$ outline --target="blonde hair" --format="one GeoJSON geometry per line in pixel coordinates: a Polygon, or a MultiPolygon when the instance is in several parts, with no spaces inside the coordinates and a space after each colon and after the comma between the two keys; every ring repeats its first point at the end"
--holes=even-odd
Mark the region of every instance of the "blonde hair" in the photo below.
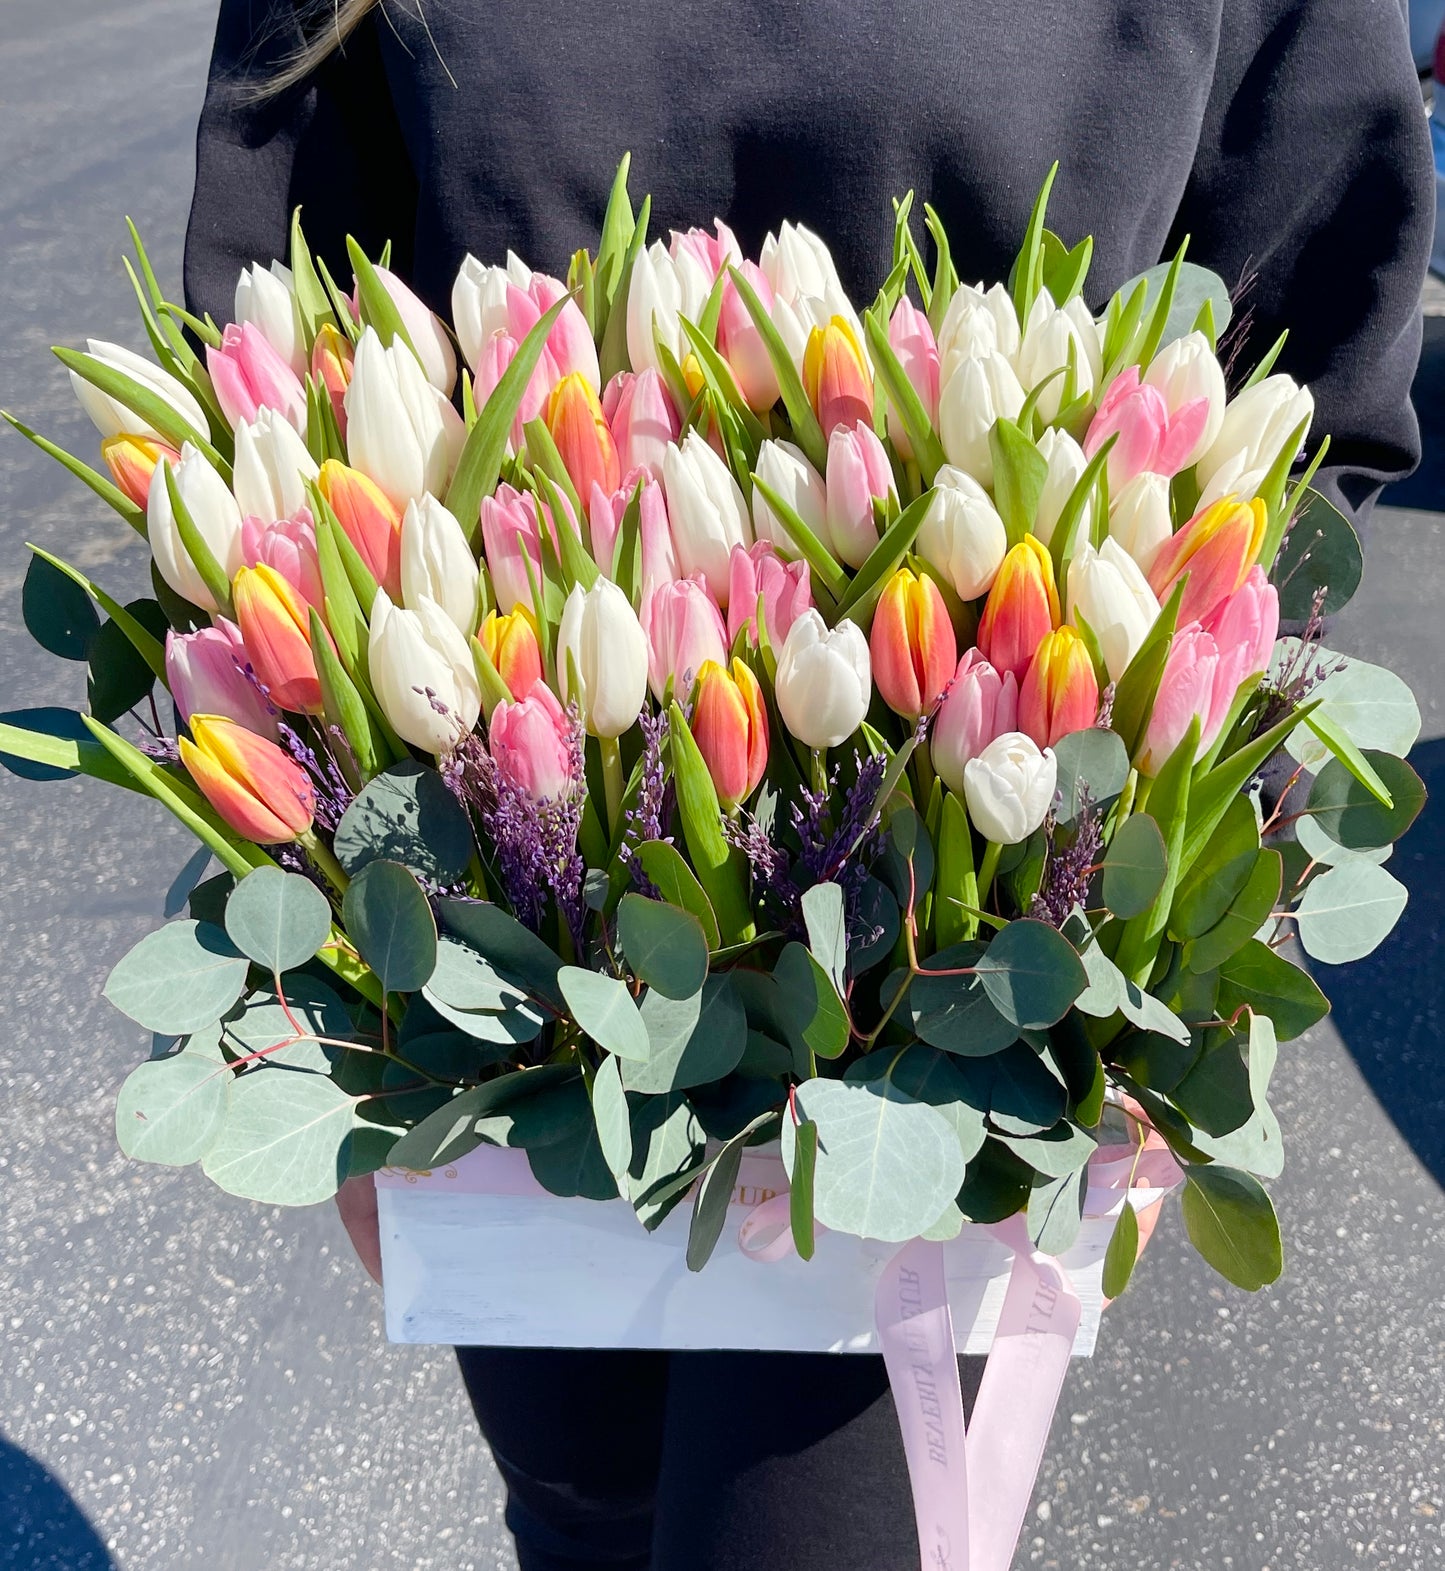
{"type": "Polygon", "coordinates": [[[379,0],[316,0],[303,8],[299,19],[304,41],[282,64],[259,85],[259,92],[268,97],[282,92],[309,77],[322,62],[343,45],[379,0]]]}

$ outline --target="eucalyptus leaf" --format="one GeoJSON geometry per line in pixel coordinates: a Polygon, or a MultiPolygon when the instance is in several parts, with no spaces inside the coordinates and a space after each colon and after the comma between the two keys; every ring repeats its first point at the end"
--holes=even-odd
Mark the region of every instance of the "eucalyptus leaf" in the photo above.
{"type": "Polygon", "coordinates": [[[575,1066],[551,1064],[518,1070],[462,1091],[445,1106],[416,1125],[396,1146],[391,1155],[392,1165],[417,1171],[428,1171],[456,1160],[482,1142],[477,1130],[478,1122],[504,1111],[522,1100],[579,1077],[575,1066]]]}
{"type": "Polygon", "coordinates": [[[1318,591],[1325,590],[1319,611],[1329,617],[1344,607],[1358,589],[1363,573],[1363,558],[1359,539],[1349,521],[1319,492],[1309,489],[1276,557],[1269,575],[1278,588],[1281,618],[1300,623],[1309,621],[1318,591]]]}
{"type": "Polygon", "coordinates": [[[473,855],[473,838],[466,812],[435,770],[409,759],[392,766],[365,784],[346,810],[335,832],[334,850],[343,867],[353,876],[374,860],[400,862],[425,883],[444,887],[458,881],[473,855]]]}
{"type": "Polygon", "coordinates": [[[1067,1104],[1067,1089],[1043,1057],[1021,1042],[979,1065],[968,1064],[968,1069],[986,1069],[991,1077],[988,1089],[988,1114],[991,1125],[1002,1135],[1032,1135],[1054,1126],[1063,1115],[1067,1104]]]}
{"type": "Polygon", "coordinates": [[[29,634],[48,652],[70,661],[83,662],[88,659],[92,641],[99,631],[100,620],[90,597],[82,587],[47,560],[37,555],[32,557],[27,568],[22,589],[22,615],[29,634]]]}
{"type": "Polygon", "coordinates": [[[1040,920],[1024,919],[1008,923],[992,940],[976,964],[977,973],[994,1006],[1004,1018],[1023,1028],[1046,1028],[1060,1020],[1088,984],[1087,974],[1073,947],[1057,930],[1040,920]]]}
{"type": "Polygon", "coordinates": [[[743,1154],[752,1131],[748,1128],[726,1142],[704,1173],[696,1189],[686,1252],[686,1263],[690,1271],[701,1271],[710,1258],[722,1234],[738,1177],[743,1154]]]}
{"type": "Polygon", "coordinates": [[[1081,1225],[1086,1191],[1084,1173],[1082,1169],[1057,1178],[1040,1175],[1035,1178],[1029,1196],[1026,1211],[1026,1224],[1029,1237],[1041,1252],[1055,1256],[1065,1253],[1076,1242],[1081,1225]]]}
{"type": "Polygon", "coordinates": [[[353,1122],[353,1099],[326,1076],[314,1074],[285,1074],[264,1070],[240,1075],[229,1087],[225,1115],[219,1132],[203,1158],[203,1170],[223,1191],[266,1204],[307,1205],[331,1198],[349,1172],[348,1149],[353,1122]]]}
{"type": "Polygon", "coordinates": [[[971,1161],[984,1144],[986,1098],[980,1107],[971,1102],[972,1089],[950,1056],[936,1049],[914,1043],[899,1053],[891,1049],[875,1052],[851,1064],[844,1075],[848,1081],[871,1081],[886,1077],[902,1092],[937,1109],[954,1128],[965,1163],[971,1161]]]}
{"type": "Polygon", "coordinates": [[[716,916],[705,891],[676,847],[666,841],[647,841],[638,846],[635,853],[644,873],[667,902],[691,913],[702,924],[709,950],[717,950],[721,945],[716,916]]]}
{"type": "MultiPolygon", "coordinates": [[[[1210,305],[1217,334],[1223,334],[1232,318],[1233,311],[1229,288],[1217,274],[1207,268],[1186,261],[1179,264],[1169,313],[1164,323],[1156,351],[1191,331],[1206,300],[1210,305]]],[[[1138,283],[1143,282],[1147,288],[1144,307],[1146,318],[1155,308],[1174,263],[1160,262],[1119,287],[1114,298],[1126,301],[1138,283]]]]}
{"type": "Polygon", "coordinates": [[[779,986],[781,1007],[793,1038],[818,1057],[835,1058],[846,1049],[850,1030],[847,1012],[834,984],[812,953],[800,943],[793,942],[785,946],[774,970],[774,976],[779,986]]]}
{"type": "Polygon", "coordinates": [[[1246,1173],[1214,1165],[1187,1167],[1180,1208],[1190,1240],[1202,1257],[1232,1284],[1253,1292],[1277,1280],[1282,1270],[1282,1248],[1277,1218],[1268,1196],[1258,1181],[1246,1173]]]}
{"type": "Polygon", "coordinates": [[[631,892],[623,895],[617,914],[618,937],[625,957],[633,973],[655,991],[672,1000],[688,1000],[699,992],[708,973],[708,940],[698,918],[678,907],[631,892]]]}
{"type": "Polygon", "coordinates": [[[188,920],[171,923],[146,936],[117,963],[107,978],[103,993],[116,1008],[150,1031],[183,1036],[217,1021],[239,998],[246,982],[247,961],[222,930],[209,924],[188,920]]]}
{"type": "Polygon", "coordinates": [[[379,860],[368,862],[348,885],[343,902],[343,920],[349,937],[386,992],[410,992],[425,986],[435,968],[438,942],[435,920],[424,892],[411,872],[397,861],[379,860]]]}
{"type": "Polygon", "coordinates": [[[442,922],[446,928],[463,939],[502,971],[525,985],[529,991],[557,1008],[564,1002],[557,980],[562,959],[539,938],[494,903],[461,898],[447,898],[438,902],[442,922]]]}
{"type": "Polygon", "coordinates": [[[1358,858],[1332,868],[1309,882],[1295,912],[1301,945],[1313,959],[1329,964],[1345,964],[1367,956],[1387,937],[1404,911],[1408,898],[1407,888],[1384,868],[1358,858]]]}
{"type": "Polygon", "coordinates": [[[260,867],[247,874],[234,888],[225,907],[226,931],[235,945],[255,962],[276,974],[301,966],[314,957],[331,932],[332,911],[328,900],[310,880],[277,867],[260,867]]]}
{"type": "MultiPolygon", "coordinates": [[[[984,954],[983,946],[971,941],[937,953],[914,978],[905,1002],[917,1037],[952,1054],[980,1058],[1005,1050],[1017,1038],[1017,1027],[998,1010],[979,975],[937,975],[933,973],[972,969],[984,954]]],[[[889,984],[885,981],[885,997],[893,996],[889,984]]]]}
{"type": "Polygon", "coordinates": [[[1136,1211],[1126,1198],[1122,1206],[1105,1254],[1101,1289],[1106,1299],[1117,1299],[1126,1289],[1139,1255],[1139,1229],[1136,1211]]]}
{"type": "Polygon", "coordinates": [[[171,1166],[184,1166],[203,1158],[219,1130],[224,1114],[229,1073],[216,1059],[185,1049],[166,1058],[151,1060],[136,1067],[123,1083],[116,1103],[115,1122],[118,1141],[124,1154],[133,1158],[171,1166]]]}
{"type": "Polygon", "coordinates": [[[1104,857],[1102,892],[1104,904],[1116,917],[1127,918],[1142,915],[1159,895],[1167,872],[1167,852],[1159,827],[1148,814],[1136,813],[1124,821],[1115,834],[1104,857]]]}
{"type": "Polygon", "coordinates": [[[592,1111],[601,1150],[616,1183],[621,1186],[632,1158],[630,1108],[619,1070],[620,1061],[611,1055],[605,1055],[593,1078],[591,1093],[592,1111]]]}
{"type": "Polygon", "coordinates": [[[1058,823],[1068,826],[1076,820],[1083,801],[1082,787],[1087,787],[1089,798],[1096,809],[1106,809],[1123,790],[1129,773],[1129,760],[1123,740],[1114,731],[1092,727],[1063,736],[1054,746],[1057,772],[1055,817],[1058,823]]]}
{"type": "Polygon", "coordinates": [[[1217,969],[1249,941],[1273,911],[1282,891],[1282,857],[1276,849],[1263,849],[1258,852],[1247,881],[1217,923],[1186,946],[1184,956],[1186,965],[1192,972],[1203,973],[1217,969]]]}
{"type": "Polygon", "coordinates": [[[1240,1006],[1247,1006],[1271,1019],[1281,1042],[1300,1036],[1329,1012],[1329,1003],[1316,984],[1303,970],[1253,938],[1220,968],[1219,1015],[1230,1018],[1240,1006]]]}
{"type": "Polygon", "coordinates": [[[847,925],[843,890],[836,883],[826,882],[812,886],[803,894],[801,902],[810,951],[829,977],[840,996],[846,991],[847,951],[847,925]]]}
{"type": "Polygon", "coordinates": [[[1315,778],[1306,810],[1315,817],[1327,837],[1350,849],[1372,849],[1397,841],[1411,826],[1424,804],[1425,790],[1417,774],[1404,760],[1384,752],[1365,750],[1363,754],[1389,790],[1393,805],[1387,806],[1339,760],[1332,758],[1315,778]]]}
{"type": "Polygon", "coordinates": [[[576,966],[564,966],[558,973],[558,985],[569,1009],[580,1028],[598,1045],[622,1058],[646,1062],[650,1052],[648,1032],[626,983],[621,980],[576,966]]]}
{"type": "Polygon", "coordinates": [[[1306,815],[1299,818],[1294,826],[1298,846],[1309,860],[1330,866],[1334,866],[1352,860],[1362,860],[1379,865],[1389,860],[1393,853],[1393,845],[1355,850],[1340,845],[1328,836],[1313,817],[1306,815]]]}
{"type": "Polygon", "coordinates": [[[318,1040],[322,1038],[345,1041],[353,1036],[352,1020],[339,996],[324,982],[304,974],[287,979],[282,996],[270,989],[252,995],[241,1010],[233,1011],[222,1024],[222,1041],[227,1050],[240,1057],[263,1053],[267,1064],[327,1073],[341,1051],[318,1040]]]}
{"type": "Polygon", "coordinates": [[[692,1109],[680,1092],[642,1098],[632,1107],[632,1159],[624,1186],[627,1196],[645,1227],[655,1227],[681,1198],[687,1186],[687,1176],[701,1169],[705,1151],[705,1137],[692,1109]]]}
{"type": "MultiPolygon", "coordinates": [[[[1312,717],[1330,722],[1359,748],[1405,757],[1420,735],[1421,719],[1418,704],[1408,685],[1392,671],[1351,657],[1343,660],[1330,651],[1319,651],[1320,664],[1331,673],[1310,694],[1320,702],[1312,717]]],[[[1293,732],[1284,745],[1291,756],[1308,770],[1317,771],[1331,755],[1328,745],[1305,725],[1293,732]]],[[[1275,665],[1277,669],[1293,658],[1300,644],[1297,639],[1284,639],[1276,646],[1275,665]]]]}
{"type": "Polygon", "coordinates": [[[716,1083],[732,1073],[741,1061],[748,1042],[747,1023],[742,1001],[733,984],[730,972],[710,976],[701,990],[688,1000],[674,1000],[659,992],[647,992],[638,1007],[650,1042],[646,1062],[626,1062],[622,1075],[628,1090],[656,1094],[716,1083]]]}
{"type": "Polygon", "coordinates": [[[516,1008],[529,1001],[525,989],[498,970],[480,953],[469,944],[451,935],[443,935],[439,938],[434,969],[424,988],[424,994],[430,1001],[461,1010],[499,1011],[516,1008]]]}

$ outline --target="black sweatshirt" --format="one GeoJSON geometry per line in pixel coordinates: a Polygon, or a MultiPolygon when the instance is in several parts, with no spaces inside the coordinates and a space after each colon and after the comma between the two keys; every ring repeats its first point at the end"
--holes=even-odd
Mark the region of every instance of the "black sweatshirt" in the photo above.
{"type": "Polygon", "coordinates": [[[633,194],[653,193],[654,233],[727,219],[749,255],[784,217],[808,224],[827,239],[854,300],[869,300],[888,269],[892,197],[912,189],[944,217],[963,278],[1005,277],[1048,164],[1062,161],[1048,219],[1064,239],[1097,238],[1086,298],[1097,310],[1118,285],[1190,237],[1190,255],[1235,285],[1250,274],[1248,359],[1291,329],[1280,367],[1314,388],[1317,432],[1333,435],[1328,488],[1356,512],[1418,459],[1418,429],[1407,398],[1420,344],[1418,299],[1432,231],[1431,155],[1399,0],[990,0],[869,5],[837,0],[387,0],[310,81],[267,101],[254,88],[301,41],[294,0],[221,0],[216,50],[199,132],[197,185],[185,260],[189,302],[228,321],[240,267],[285,254],[291,208],[302,203],[310,241],[343,277],[348,231],[373,254],[391,237],[396,267],[443,313],[463,254],[499,262],[511,247],[533,266],[561,274],[573,250],[594,245],[616,160],[633,151],[633,194]]]}

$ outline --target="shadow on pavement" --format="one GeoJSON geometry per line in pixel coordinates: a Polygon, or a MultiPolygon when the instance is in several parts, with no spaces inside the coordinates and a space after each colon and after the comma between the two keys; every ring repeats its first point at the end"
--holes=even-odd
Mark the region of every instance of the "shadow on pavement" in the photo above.
{"type": "Polygon", "coordinates": [[[7,1571],[111,1571],[115,1564],[102,1541],[66,1489],[41,1463],[0,1436],[0,1567],[7,1571]]]}
{"type": "Polygon", "coordinates": [[[1425,808],[1386,866],[1409,890],[1409,906],[1391,937],[1372,955],[1348,967],[1332,968],[1319,979],[1333,999],[1332,1021],[1381,1106],[1435,1180],[1445,1186],[1445,1075],[1442,1071],[1439,1024],[1445,1004],[1445,974],[1439,964],[1441,937],[1440,869],[1445,865],[1445,738],[1419,743],[1409,757],[1430,795],[1425,808]]]}

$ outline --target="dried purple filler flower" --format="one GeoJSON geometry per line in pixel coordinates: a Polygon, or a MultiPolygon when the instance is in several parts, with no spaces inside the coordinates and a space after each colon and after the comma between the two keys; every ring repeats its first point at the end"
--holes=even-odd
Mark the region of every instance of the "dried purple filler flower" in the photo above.
{"type": "Polygon", "coordinates": [[[1074,909],[1086,904],[1089,887],[1102,845],[1102,815],[1095,807],[1087,784],[1081,781],[1078,788],[1080,802],[1072,837],[1064,847],[1059,846],[1058,826],[1053,811],[1047,816],[1044,827],[1047,844],[1045,864],[1039,888],[1030,904],[1028,915],[1060,930],[1074,909]]]}
{"type": "Polygon", "coordinates": [[[307,773],[313,784],[316,824],[330,833],[335,830],[353,796],[330,751],[325,749],[319,754],[296,730],[283,720],[278,725],[281,746],[307,773]]]}
{"type": "Polygon", "coordinates": [[[666,830],[671,818],[672,788],[667,778],[663,757],[663,747],[668,734],[669,723],[666,714],[651,715],[643,711],[638,720],[644,743],[639,791],[633,804],[625,813],[626,826],[620,851],[621,858],[630,871],[636,888],[651,898],[660,898],[660,893],[646,876],[636,856],[636,848],[649,841],[671,839],[666,830]]]}

